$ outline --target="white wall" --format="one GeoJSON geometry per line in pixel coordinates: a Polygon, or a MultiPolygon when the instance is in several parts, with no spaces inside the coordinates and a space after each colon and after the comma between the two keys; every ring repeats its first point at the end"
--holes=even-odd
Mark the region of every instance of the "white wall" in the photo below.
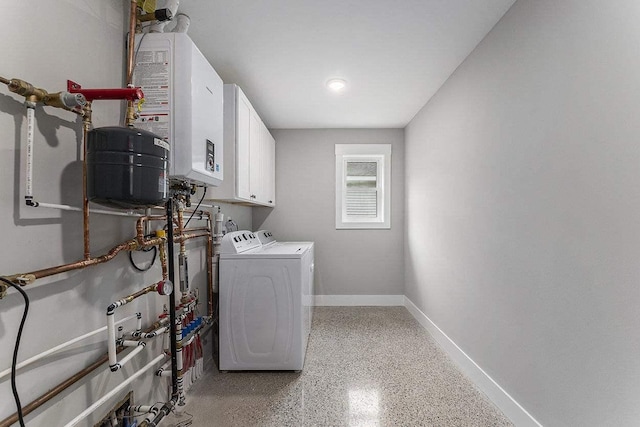
{"type": "Polygon", "coordinates": [[[607,2],[592,0],[519,0],[406,129],[406,295],[544,426],[633,426],[640,420],[640,361],[640,335],[637,331],[640,320],[640,236],[640,149],[637,120],[640,115],[640,58],[638,54],[640,3],[630,0],[607,2]]]}
{"type": "Polygon", "coordinates": [[[276,130],[271,131],[276,141],[276,208],[254,208],[253,221],[254,229],[267,229],[274,232],[278,240],[289,241],[302,240],[315,242],[315,292],[320,295],[402,295],[404,286],[402,254],[403,250],[404,194],[403,170],[404,154],[403,140],[404,132],[400,129],[343,129],[315,130],[276,130]],[[336,143],[392,143],[391,189],[391,230],[335,230],[335,147],[336,143]]]}
{"type": "MultiPolygon", "coordinates": [[[[66,80],[71,79],[87,87],[120,87],[123,83],[125,23],[128,19],[128,1],[105,1],[97,0],[44,2],[43,1],[6,1],[0,17],[0,38],[4,43],[0,72],[0,76],[21,78],[52,91],[66,90],[66,80]]],[[[2,230],[0,266],[0,276],[30,271],[82,259],[82,214],[23,207],[26,122],[22,98],[10,93],[3,84],[0,88],[0,169],[3,178],[0,182],[0,226],[2,230]]],[[[130,268],[126,255],[120,255],[111,263],[41,281],[26,288],[32,302],[19,354],[19,361],[105,324],[106,307],[110,302],[160,279],[159,265],[143,275],[130,268]]],[[[44,202],[80,205],[82,191],[80,161],[81,126],[73,114],[50,108],[37,107],[34,187],[36,199],[44,202]]],[[[118,381],[158,353],[158,347],[151,346],[147,353],[123,372],[92,375],[89,383],[81,382],[26,419],[29,426],[38,427],[64,424],[105,393],[118,381]]],[[[20,372],[17,383],[24,405],[104,354],[107,346],[98,340],[88,342],[20,372]]],[[[91,215],[91,254],[100,255],[121,241],[131,238],[135,232],[133,220],[91,215]]],[[[0,371],[9,367],[23,303],[19,295],[13,291],[0,302],[0,371]]],[[[121,115],[120,102],[97,102],[93,103],[95,127],[119,124],[121,115]]],[[[149,295],[122,309],[122,315],[140,310],[145,313],[145,324],[154,320],[167,299],[149,295]]],[[[150,376],[136,384],[134,399],[140,403],[152,403],[165,397],[164,391],[151,391],[153,387],[164,387],[165,381],[150,376]]],[[[201,243],[189,243],[190,267],[193,283],[204,291],[204,249],[201,243]]],[[[16,411],[8,378],[0,382],[0,420],[16,411]]],[[[243,227],[251,227],[250,209],[224,206],[243,227]]],[[[109,405],[97,413],[102,415],[109,405]]]]}

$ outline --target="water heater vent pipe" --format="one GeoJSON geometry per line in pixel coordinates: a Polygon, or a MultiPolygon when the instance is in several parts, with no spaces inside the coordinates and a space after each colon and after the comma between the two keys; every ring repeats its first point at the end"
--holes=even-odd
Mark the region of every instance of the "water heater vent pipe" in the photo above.
{"type": "Polygon", "coordinates": [[[185,14],[181,13],[176,16],[177,25],[173,28],[172,32],[177,33],[185,33],[188,31],[190,24],[190,17],[185,14]]]}
{"type": "MultiPolygon", "coordinates": [[[[178,8],[179,8],[180,0],[166,0],[163,7],[167,9],[171,12],[172,17],[176,16],[178,8]]],[[[154,33],[162,33],[169,21],[163,21],[159,22],[153,24],[149,26],[149,32],[154,33]]]]}

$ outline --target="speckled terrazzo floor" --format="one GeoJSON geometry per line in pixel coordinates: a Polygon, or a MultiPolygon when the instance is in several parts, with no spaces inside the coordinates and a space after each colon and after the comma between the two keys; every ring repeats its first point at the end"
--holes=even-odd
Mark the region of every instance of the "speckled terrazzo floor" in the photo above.
{"type": "MultiPolygon", "coordinates": [[[[223,374],[213,368],[190,390],[186,411],[194,416],[192,426],[274,426],[283,427],[334,426],[365,427],[402,426],[512,426],[511,422],[461,373],[404,307],[317,307],[303,372],[235,372],[223,374]]],[[[169,419],[166,425],[173,426],[176,422],[169,419]]]]}

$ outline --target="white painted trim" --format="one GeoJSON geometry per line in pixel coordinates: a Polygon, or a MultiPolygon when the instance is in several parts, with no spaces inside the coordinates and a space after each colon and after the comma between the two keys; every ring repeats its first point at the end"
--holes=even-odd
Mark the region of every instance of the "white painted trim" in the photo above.
{"type": "Polygon", "coordinates": [[[404,295],[314,295],[314,305],[317,306],[405,306],[405,299],[404,295]]]}
{"type": "Polygon", "coordinates": [[[404,304],[407,309],[420,324],[430,333],[443,349],[454,361],[461,369],[492,402],[518,427],[542,427],[542,425],[530,414],[494,380],[475,362],[452,340],[427,316],[408,298],[405,295],[404,304]]]}

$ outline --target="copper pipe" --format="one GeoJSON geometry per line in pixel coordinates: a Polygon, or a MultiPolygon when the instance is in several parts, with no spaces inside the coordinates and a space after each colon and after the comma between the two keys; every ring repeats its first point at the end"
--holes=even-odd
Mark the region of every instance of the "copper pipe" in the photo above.
{"type": "Polygon", "coordinates": [[[159,255],[162,271],[162,279],[166,281],[168,277],[167,265],[167,261],[166,248],[164,244],[160,244],[159,246],[158,244],[159,250],[159,255]]]}
{"type": "Polygon", "coordinates": [[[8,279],[19,283],[23,286],[32,282],[37,279],[54,275],[95,265],[107,262],[114,258],[117,254],[123,251],[130,251],[145,247],[149,247],[159,245],[164,243],[165,238],[154,238],[145,241],[142,246],[135,240],[131,240],[120,244],[113,248],[106,254],[98,257],[44,269],[32,272],[7,276],[8,279]]]}
{"type": "Polygon", "coordinates": [[[130,302],[139,297],[151,292],[153,292],[157,290],[157,283],[148,286],[134,293],[123,298],[121,298],[125,300],[128,302],[130,302]]]}
{"type": "Polygon", "coordinates": [[[145,217],[140,217],[136,222],[136,240],[139,244],[143,242],[144,242],[144,230],[143,232],[144,227],[144,223],[143,218],[145,217]]]}
{"type": "Polygon", "coordinates": [[[32,98],[32,102],[42,102],[48,94],[46,90],[35,86],[28,82],[21,79],[14,78],[9,81],[8,85],[8,89],[13,92],[26,98],[32,98]]]}
{"type": "MultiPolygon", "coordinates": [[[[127,87],[132,87],[135,50],[135,36],[138,12],[137,7],[137,0],[131,0],[130,6],[129,27],[128,41],[127,62],[127,87]]],[[[130,127],[132,127],[136,117],[133,100],[127,100],[127,111],[125,120],[125,124],[130,127]]]]}
{"type": "MultiPolygon", "coordinates": [[[[109,360],[108,354],[105,354],[90,365],[73,375],[22,408],[23,415],[26,416],[83,378],[98,368],[109,360]]],[[[1,421],[0,422],[0,427],[9,427],[18,421],[18,417],[17,413],[15,413],[1,421]]],[[[144,330],[145,333],[152,332],[167,323],[163,318],[144,330]]],[[[116,350],[117,354],[123,351],[126,347],[119,346],[116,350]]]]}
{"type": "Polygon", "coordinates": [[[191,228],[183,229],[181,233],[177,233],[177,235],[185,234],[186,233],[190,233],[198,231],[205,231],[209,232],[210,231],[209,227],[193,227],[195,228],[191,228]]]}
{"type": "MultiPolygon", "coordinates": [[[[153,246],[164,245],[166,239],[163,237],[139,240],[137,235],[136,239],[130,240],[120,244],[111,249],[107,254],[94,258],[85,259],[71,263],[30,272],[6,276],[10,280],[18,283],[24,286],[31,283],[37,279],[51,276],[107,262],[111,260],[122,251],[130,251],[153,246]]],[[[174,243],[179,243],[183,244],[186,240],[202,237],[209,237],[211,233],[209,228],[195,228],[193,229],[186,229],[187,233],[183,233],[174,237],[174,243]]],[[[164,267],[163,268],[163,275],[165,274],[164,267]]],[[[88,234],[86,241],[88,243],[88,234]]],[[[154,220],[159,218],[153,218],[154,220]]]]}
{"type": "Polygon", "coordinates": [[[158,221],[162,221],[166,219],[166,216],[162,215],[149,215],[145,216],[139,217],[136,223],[136,238],[139,244],[143,244],[145,239],[144,232],[144,226],[146,222],[154,220],[158,221]]]}
{"type": "Polygon", "coordinates": [[[137,20],[137,0],[131,0],[130,4],[129,27],[128,41],[127,72],[127,85],[132,84],[132,76],[134,64],[134,57],[135,51],[134,47],[135,43],[135,36],[137,20]]]}
{"type": "MultiPolygon", "coordinates": [[[[44,394],[40,396],[30,403],[22,408],[23,415],[25,416],[41,406],[80,380],[108,361],[109,357],[107,353],[90,365],[72,376],[44,394]]],[[[0,427],[9,427],[18,421],[18,415],[16,413],[0,421],[0,427]]],[[[117,350],[118,353],[125,349],[120,346],[117,350]]]]}
{"type": "Polygon", "coordinates": [[[194,233],[184,234],[180,236],[175,236],[174,241],[178,242],[182,242],[188,240],[201,237],[206,237],[210,235],[211,234],[207,232],[205,233],[194,233]]]}
{"type": "MultiPolygon", "coordinates": [[[[97,257],[35,271],[31,272],[6,276],[7,279],[18,283],[23,286],[32,282],[37,279],[83,268],[107,262],[111,260],[122,251],[130,251],[148,247],[161,245],[165,243],[165,238],[158,238],[147,239],[141,244],[135,239],[124,242],[111,249],[107,254],[97,257]]],[[[198,233],[188,233],[174,237],[174,242],[180,243],[191,239],[209,236],[209,232],[204,233],[200,232],[198,233]]]]}
{"type": "Polygon", "coordinates": [[[122,251],[127,250],[132,250],[138,247],[137,242],[133,241],[129,241],[121,244],[113,248],[106,254],[99,257],[50,268],[39,270],[29,274],[33,275],[37,279],[54,275],[73,270],[80,269],[109,261],[122,251]]]}
{"type": "Polygon", "coordinates": [[[86,109],[85,107],[86,114],[83,118],[83,151],[82,174],[83,206],[83,226],[84,248],[84,259],[88,261],[91,257],[90,252],[90,238],[89,234],[90,230],[89,219],[89,204],[87,186],[87,155],[88,133],[92,122],[91,111],[91,102],[87,102],[86,109]]]}

